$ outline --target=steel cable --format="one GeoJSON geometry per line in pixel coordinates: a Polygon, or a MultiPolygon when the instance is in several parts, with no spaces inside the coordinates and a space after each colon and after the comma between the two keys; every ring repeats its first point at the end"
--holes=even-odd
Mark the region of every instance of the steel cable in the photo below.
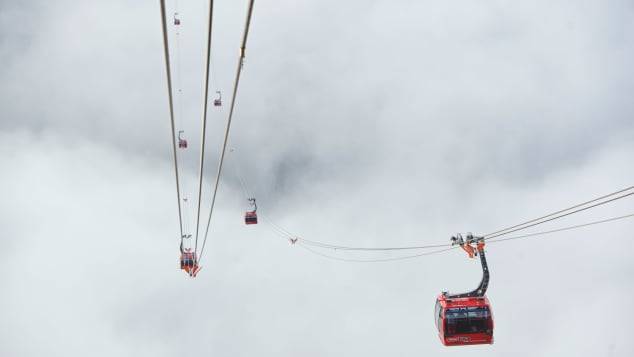
{"type": "Polygon", "coordinates": [[[330,259],[342,261],[346,262],[363,263],[387,262],[411,259],[442,253],[458,248],[458,246],[451,247],[417,254],[398,257],[385,258],[373,259],[359,259],[343,258],[337,257],[319,252],[309,247],[302,243],[298,243],[301,247],[311,253],[330,259]]]}
{"type": "Polygon", "coordinates": [[[543,235],[575,229],[595,225],[634,217],[634,213],[626,215],[604,219],[587,223],[570,226],[551,230],[532,233],[522,235],[518,236],[509,237],[494,239],[489,240],[488,243],[494,243],[525,238],[543,235]]]}
{"type": "Polygon", "coordinates": [[[208,28],[207,35],[207,45],[205,70],[204,89],[202,115],[201,144],[199,168],[198,193],[196,219],[194,252],[197,251],[199,232],[199,227],[202,193],[202,187],[204,171],[205,146],[206,140],[206,130],[208,106],[208,95],[210,79],[211,46],[212,42],[213,7],[214,3],[213,0],[209,0],[208,28]]]}
{"type": "Polygon", "coordinates": [[[223,144],[217,171],[212,197],[210,212],[208,218],[203,241],[199,256],[199,263],[202,259],[208,235],[210,226],[221,176],[231,125],[241,72],[244,61],[247,41],[252,15],[254,0],[250,0],[248,7],[245,26],[242,41],[233,89],[232,97],[225,131],[223,144]]]}
{"type": "MultiPolygon", "coordinates": [[[[375,259],[354,259],[337,257],[319,252],[301,243],[299,243],[302,248],[313,254],[321,256],[329,259],[347,262],[362,263],[385,262],[411,259],[445,252],[454,249],[459,248],[459,246],[455,246],[444,249],[413,255],[389,258],[375,259]]],[[[590,226],[634,217],[634,213],[626,215],[601,220],[551,230],[532,233],[518,236],[488,240],[487,244],[497,243],[505,241],[515,240],[544,235],[581,228],[590,226]]]]}
{"type": "MultiPolygon", "coordinates": [[[[632,190],[634,186],[628,187],[599,197],[547,215],[498,231],[484,236],[486,240],[494,238],[548,222],[592,208],[609,203],[634,194],[634,192],[629,193],[585,207],[584,206],[618,194],[632,190]],[[566,211],[579,207],[584,207],[571,212],[566,211]],[[551,217],[563,212],[568,212],[555,217],[551,217]],[[546,220],[542,219],[550,218],[546,220]]],[[[277,231],[282,232],[285,237],[289,239],[296,239],[305,246],[311,246],[324,249],[331,249],[337,251],[388,251],[411,250],[419,250],[436,248],[451,247],[450,243],[415,246],[389,247],[355,247],[331,244],[310,240],[294,234],[281,227],[263,215],[261,215],[263,219],[277,231]]],[[[239,173],[238,168],[236,163],[235,168],[235,173],[246,196],[250,198],[246,182],[239,173]]],[[[598,223],[602,223],[605,221],[600,221],[588,224],[578,225],[581,227],[598,223]]],[[[566,228],[552,231],[568,230],[572,228],[566,228]]],[[[537,235],[542,233],[530,234],[529,236],[537,235]]],[[[609,219],[605,222],[618,219],[614,219],[609,219]]],[[[502,240],[493,240],[497,242],[502,240]]],[[[622,217],[627,219],[628,216],[622,217]]]]}
{"type": "Polygon", "coordinates": [[[165,0],[159,0],[160,4],[162,27],[165,62],[166,74],[167,78],[168,96],[170,119],[172,138],[172,143],[174,167],[178,208],[178,213],[180,236],[181,242],[183,238],[183,225],[181,205],[180,191],[179,172],[177,155],[174,116],[172,85],[170,64],[169,47],[166,18],[165,4],[165,0]]]}
{"type": "MultiPolygon", "coordinates": [[[[612,202],[629,196],[634,195],[634,191],[608,200],[599,202],[589,206],[585,207],[553,217],[543,220],[532,223],[528,225],[523,226],[496,234],[491,235],[491,234],[485,236],[484,235],[485,239],[489,239],[501,236],[518,231],[522,230],[545,223],[558,219],[580,212],[612,202]]],[[[582,205],[578,205],[575,207],[579,207],[582,205]]],[[[567,211],[566,209],[561,212],[567,211]]],[[[596,200],[591,201],[595,202],[596,200]]],[[[547,216],[553,216],[552,215],[547,216]]]]}
{"type": "Polygon", "coordinates": [[[491,236],[500,234],[503,232],[517,228],[529,224],[536,222],[541,220],[576,208],[581,207],[612,196],[634,189],[634,186],[631,186],[599,197],[558,211],[551,213],[541,217],[537,218],[518,224],[490,233],[484,235],[485,238],[491,236]]]}
{"type": "MultiPolygon", "coordinates": [[[[295,235],[274,223],[274,222],[261,213],[259,216],[267,223],[275,234],[285,240],[297,239],[297,244],[303,249],[312,254],[334,260],[347,262],[362,263],[385,262],[411,259],[429,255],[437,254],[458,248],[449,244],[444,244],[413,247],[360,248],[358,247],[348,247],[332,245],[304,239],[299,236],[295,235]],[[430,251],[418,254],[396,257],[373,259],[362,259],[344,258],[330,255],[316,251],[314,248],[331,249],[338,251],[381,251],[432,248],[440,248],[445,246],[445,249],[430,251]],[[307,241],[314,244],[306,244],[307,241]]],[[[634,217],[634,213],[631,214],[599,220],[587,223],[560,228],[504,238],[489,237],[485,239],[489,244],[544,235],[586,227],[634,217]]],[[[632,195],[633,193],[629,193],[571,212],[549,219],[553,220],[632,195]]],[[[250,195],[246,181],[240,174],[237,165],[234,165],[235,173],[245,197],[250,197],[250,195]]],[[[626,191],[625,189],[572,207],[568,209],[558,211],[558,213],[565,212],[574,207],[581,207],[585,204],[591,203],[626,191]]],[[[540,224],[546,222],[534,223],[534,225],[540,224]]],[[[546,216],[550,218],[553,214],[546,216]]]]}

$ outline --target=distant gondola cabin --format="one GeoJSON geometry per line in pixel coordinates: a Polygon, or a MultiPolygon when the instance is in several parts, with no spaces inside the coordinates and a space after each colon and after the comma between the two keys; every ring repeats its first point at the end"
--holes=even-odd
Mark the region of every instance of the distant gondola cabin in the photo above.
{"type": "Polygon", "coordinates": [[[244,217],[245,223],[245,224],[249,225],[258,223],[257,215],[256,211],[249,211],[245,213],[245,219],[244,217]]]}

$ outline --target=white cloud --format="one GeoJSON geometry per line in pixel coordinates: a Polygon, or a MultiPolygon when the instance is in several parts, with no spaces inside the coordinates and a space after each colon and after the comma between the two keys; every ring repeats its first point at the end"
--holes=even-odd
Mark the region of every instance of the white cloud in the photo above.
{"type": "MultiPolygon", "coordinates": [[[[632,123],[632,8],[625,2],[535,2],[510,6],[463,1],[458,3],[326,2],[257,2],[232,137],[236,152],[229,157],[201,275],[192,281],[177,269],[178,236],[157,4],[95,4],[11,6],[6,13],[37,18],[18,31],[1,16],[0,32],[15,34],[2,39],[0,143],[0,186],[5,188],[0,206],[0,282],[4,288],[0,298],[0,356],[67,355],[174,355],[186,352],[222,355],[384,356],[425,354],[630,356],[634,347],[626,335],[633,313],[614,306],[615,296],[625,300],[632,291],[631,223],[626,221],[537,238],[488,246],[492,277],[490,295],[496,320],[496,343],[492,346],[446,349],[437,340],[432,317],[434,298],[440,291],[468,289],[479,281],[478,265],[456,252],[397,263],[349,264],[316,257],[278,238],[265,224],[245,228],[240,221],[244,204],[232,170],[238,164],[263,211],[282,226],[307,238],[341,244],[386,245],[445,242],[456,231],[488,232],[632,184],[632,123]]],[[[202,65],[203,3],[183,4],[183,86],[186,90],[183,123],[192,147],[184,161],[185,195],[193,198],[202,65]]],[[[218,3],[214,82],[227,93],[233,74],[244,3],[218,3]]],[[[546,227],[558,227],[633,212],[631,198],[546,227]]],[[[214,171],[224,117],[215,111],[210,118],[209,172],[214,171]]]]}

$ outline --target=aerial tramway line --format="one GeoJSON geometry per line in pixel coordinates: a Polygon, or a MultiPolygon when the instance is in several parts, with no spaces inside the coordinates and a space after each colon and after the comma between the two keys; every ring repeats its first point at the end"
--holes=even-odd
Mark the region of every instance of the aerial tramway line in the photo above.
{"type": "MultiPolygon", "coordinates": [[[[211,74],[210,68],[211,46],[211,38],[213,7],[213,1],[210,1],[209,10],[209,20],[207,42],[207,53],[203,115],[203,122],[200,167],[200,175],[198,195],[198,205],[195,232],[195,238],[188,232],[187,219],[187,198],[182,198],[182,183],[180,179],[178,162],[179,156],[187,155],[189,144],[182,125],[182,100],[180,50],[180,39],[184,23],[182,13],[178,7],[178,0],[174,0],[174,11],[171,21],[174,37],[176,56],[175,67],[176,71],[176,91],[173,90],[168,37],[168,23],[167,19],[165,1],[160,0],[161,14],[165,59],[165,65],[167,77],[171,128],[172,132],[173,154],[176,182],[180,231],[180,268],[190,276],[194,278],[200,269],[199,261],[200,259],[198,249],[198,220],[200,213],[201,190],[205,143],[205,133],[207,113],[208,92],[211,74]],[[178,110],[174,109],[174,102],[176,102],[178,110]],[[178,146],[180,154],[175,150],[178,146]],[[177,95],[173,96],[175,91],[177,95]]],[[[220,90],[216,91],[217,97],[213,99],[213,106],[221,110],[222,105],[222,95],[220,90]]]]}
{"type": "MultiPolygon", "coordinates": [[[[396,261],[446,252],[459,247],[464,250],[469,258],[478,258],[482,269],[482,278],[479,285],[472,291],[458,294],[443,292],[437,296],[434,312],[434,319],[440,340],[446,346],[493,344],[494,320],[490,302],[486,294],[490,278],[490,274],[485,251],[486,242],[493,243],[506,240],[519,239],[589,226],[634,217],[634,213],[578,225],[540,232],[511,237],[504,237],[510,234],[624,198],[634,194],[634,186],[629,187],[553,213],[482,236],[467,234],[464,238],[460,233],[450,239],[452,243],[405,247],[351,247],[310,240],[289,232],[258,212],[255,196],[248,192],[245,182],[238,173],[238,178],[250,205],[243,217],[245,225],[257,225],[259,217],[268,224],[274,233],[309,252],[324,257],[349,262],[362,262],[366,263],[396,261]],[[362,260],[337,257],[316,251],[320,250],[332,250],[341,253],[354,251],[358,252],[417,251],[411,255],[381,259],[372,259],[362,260]]],[[[176,128],[173,100],[165,0],[160,0],[172,139],[172,144],[177,197],[180,234],[180,269],[184,270],[190,277],[196,277],[201,268],[200,264],[207,239],[226,152],[239,82],[245,56],[246,44],[253,10],[254,0],[249,0],[246,20],[239,55],[232,95],[231,95],[223,144],[212,194],[211,206],[200,249],[198,245],[204,163],[207,108],[209,100],[211,41],[213,10],[213,0],[210,1],[207,41],[207,55],[203,104],[197,210],[195,222],[195,233],[192,246],[192,235],[187,232],[183,222],[183,204],[187,202],[187,198],[181,199],[181,184],[179,178],[177,147],[184,153],[188,148],[188,143],[183,130],[176,128]]],[[[176,6],[171,23],[176,27],[182,26],[182,14],[176,6]]],[[[223,103],[221,91],[216,91],[217,96],[212,101],[213,107],[222,107],[223,103]]],[[[177,33],[177,53],[178,51],[178,31],[177,33]]],[[[178,68],[181,63],[177,60],[178,68]]]]}
{"type": "MultiPolygon", "coordinates": [[[[469,258],[479,258],[482,271],[481,281],[474,290],[464,293],[455,293],[443,292],[437,295],[434,312],[434,320],[441,343],[446,346],[494,344],[494,319],[491,304],[486,294],[490,279],[490,272],[486,257],[485,247],[487,240],[491,243],[520,239],[585,227],[634,217],[634,213],[587,223],[545,231],[510,237],[506,237],[508,234],[546,223],[634,195],[634,185],[626,188],[552,213],[481,236],[475,236],[470,233],[463,237],[460,233],[451,238],[451,243],[408,247],[354,247],[330,244],[306,239],[288,231],[264,217],[264,221],[270,225],[272,230],[282,238],[288,240],[291,245],[298,245],[312,253],[325,257],[350,262],[377,262],[394,261],[441,253],[458,248],[464,250],[469,258]],[[314,251],[312,248],[329,249],[340,252],[353,251],[383,251],[440,249],[403,257],[374,260],[361,260],[341,259],[314,251]]],[[[236,168],[236,173],[245,197],[252,197],[243,179],[236,168]]]]}

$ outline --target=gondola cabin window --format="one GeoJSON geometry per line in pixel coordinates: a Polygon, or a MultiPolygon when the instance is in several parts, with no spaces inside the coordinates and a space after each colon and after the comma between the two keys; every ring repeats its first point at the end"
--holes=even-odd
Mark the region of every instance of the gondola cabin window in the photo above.
{"type": "Polygon", "coordinates": [[[446,320],[445,333],[448,336],[458,334],[481,333],[491,333],[491,330],[489,321],[491,317],[488,307],[462,307],[458,308],[451,308],[446,310],[445,315],[446,320]]]}

